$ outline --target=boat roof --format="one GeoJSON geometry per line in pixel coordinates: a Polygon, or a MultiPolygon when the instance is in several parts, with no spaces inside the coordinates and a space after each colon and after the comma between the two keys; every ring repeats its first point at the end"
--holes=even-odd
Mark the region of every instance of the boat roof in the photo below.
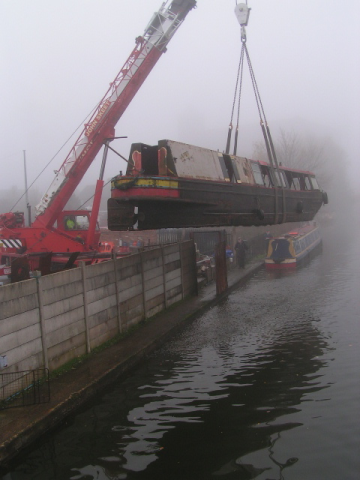
{"type": "Polygon", "coordinates": [[[319,228],[315,225],[305,225],[293,230],[274,238],[273,240],[279,239],[283,239],[287,237],[294,237],[292,238],[303,236],[309,233],[318,229],[319,228]]]}

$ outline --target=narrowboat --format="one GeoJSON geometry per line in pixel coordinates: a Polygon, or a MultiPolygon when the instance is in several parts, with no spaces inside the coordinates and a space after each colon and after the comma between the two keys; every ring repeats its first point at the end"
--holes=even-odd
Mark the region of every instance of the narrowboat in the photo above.
{"type": "Polygon", "coordinates": [[[252,160],[170,140],[161,140],[155,147],[140,143],[132,145],[126,173],[115,176],[111,182],[111,196],[108,200],[108,229],[115,231],[134,229],[144,230],[166,228],[233,226],[269,225],[288,222],[300,222],[312,220],[322,205],[327,202],[327,194],[320,189],[314,173],[280,166],[276,168],[265,162],[252,160]]]}
{"type": "Polygon", "coordinates": [[[313,225],[308,225],[291,231],[284,235],[269,240],[267,256],[265,259],[265,266],[267,270],[278,269],[284,270],[287,269],[294,269],[305,260],[309,259],[310,255],[320,248],[322,244],[322,240],[319,228],[313,225]]]}

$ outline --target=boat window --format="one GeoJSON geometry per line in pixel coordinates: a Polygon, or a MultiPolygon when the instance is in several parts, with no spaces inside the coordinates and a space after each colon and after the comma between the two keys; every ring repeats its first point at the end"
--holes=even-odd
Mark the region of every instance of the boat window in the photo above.
{"type": "Polygon", "coordinates": [[[281,171],[281,176],[282,174],[284,184],[286,188],[289,188],[289,186],[286,175],[284,171],[281,171]]]}
{"type": "Polygon", "coordinates": [[[255,162],[251,162],[251,166],[252,168],[253,174],[256,184],[260,185],[264,185],[264,183],[259,164],[255,162]]]}
{"type": "Polygon", "coordinates": [[[263,179],[263,182],[266,187],[273,187],[273,182],[271,176],[269,167],[262,165],[261,167],[261,171],[263,179]]]}
{"type": "Polygon", "coordinates": [[[307,175],[305,175],[304,178],[305,186],[305,190],[312,190],[312,187],[309,176],[307,175]]]}
{"type": "Polygon", "coordinates": [[[296,190],[301,190],[300,181],[298,177],[294,176],[292,178],[292,184],[291,188],[295,189],[296,190]]]}
{"type": "Polygon", "coordinates": [[[287,186],[286,177],[284,172],[280,170],[275,170],[274,172],[278,181],[278,185],[286,188],[287,186]]]}
{"type": "Polygon", "coordinates": [[[310,176],[310,179],[313,189],[318,190],[320,190],[320,188],[315,177],[316,176],[310,176]]]}
{"type": "Polygon", "coordinates": [[[288,184],[290,188],[290,189],[295,190],[299,189],[300,185],[297,183],[296,182],[296,176],[294,176],[292,172],[288,171],[285,171],[286,176],[288,184]],[[294,180],[295,178],[295,182],[294,180]]]}
{"type": "Polygon", "coordinates": [[[304,174],[298,174],[299,180],[300,182],[300,186],[301,190],[307,190],[306,185],[306,183],[305,178],[306,178],[304,174]]]}

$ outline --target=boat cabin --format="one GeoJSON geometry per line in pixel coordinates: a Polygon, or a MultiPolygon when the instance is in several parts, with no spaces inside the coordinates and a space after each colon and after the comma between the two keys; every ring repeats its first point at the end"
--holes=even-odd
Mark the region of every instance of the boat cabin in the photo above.
{"type": "Polygon", "coordinates": [[[281,167],[277,170],[265,162],[252,160],[244,157],[235,156],[204,148],[170,140],[159,140],[158,145],[152,146],[141,143],[132,144],[126,176],[160,176],[197,179],[222,182],[250,184],[269,188],[280,187],[295,190],[307,191],[320,189],[313,173],[290,168],[281,167]]]}

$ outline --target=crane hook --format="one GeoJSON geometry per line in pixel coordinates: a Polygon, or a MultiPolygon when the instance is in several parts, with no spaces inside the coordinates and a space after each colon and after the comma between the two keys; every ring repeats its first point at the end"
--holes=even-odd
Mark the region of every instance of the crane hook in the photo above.
{"type": "Polygon", "coordinates": [[[247,3],[241,3],[236,5],[235,10],[235,14],[241,27],[241,41],[246,44],[246,32],[245,28],[248,24],[249,17],[251,9],[247,6],[247,3]]]}

